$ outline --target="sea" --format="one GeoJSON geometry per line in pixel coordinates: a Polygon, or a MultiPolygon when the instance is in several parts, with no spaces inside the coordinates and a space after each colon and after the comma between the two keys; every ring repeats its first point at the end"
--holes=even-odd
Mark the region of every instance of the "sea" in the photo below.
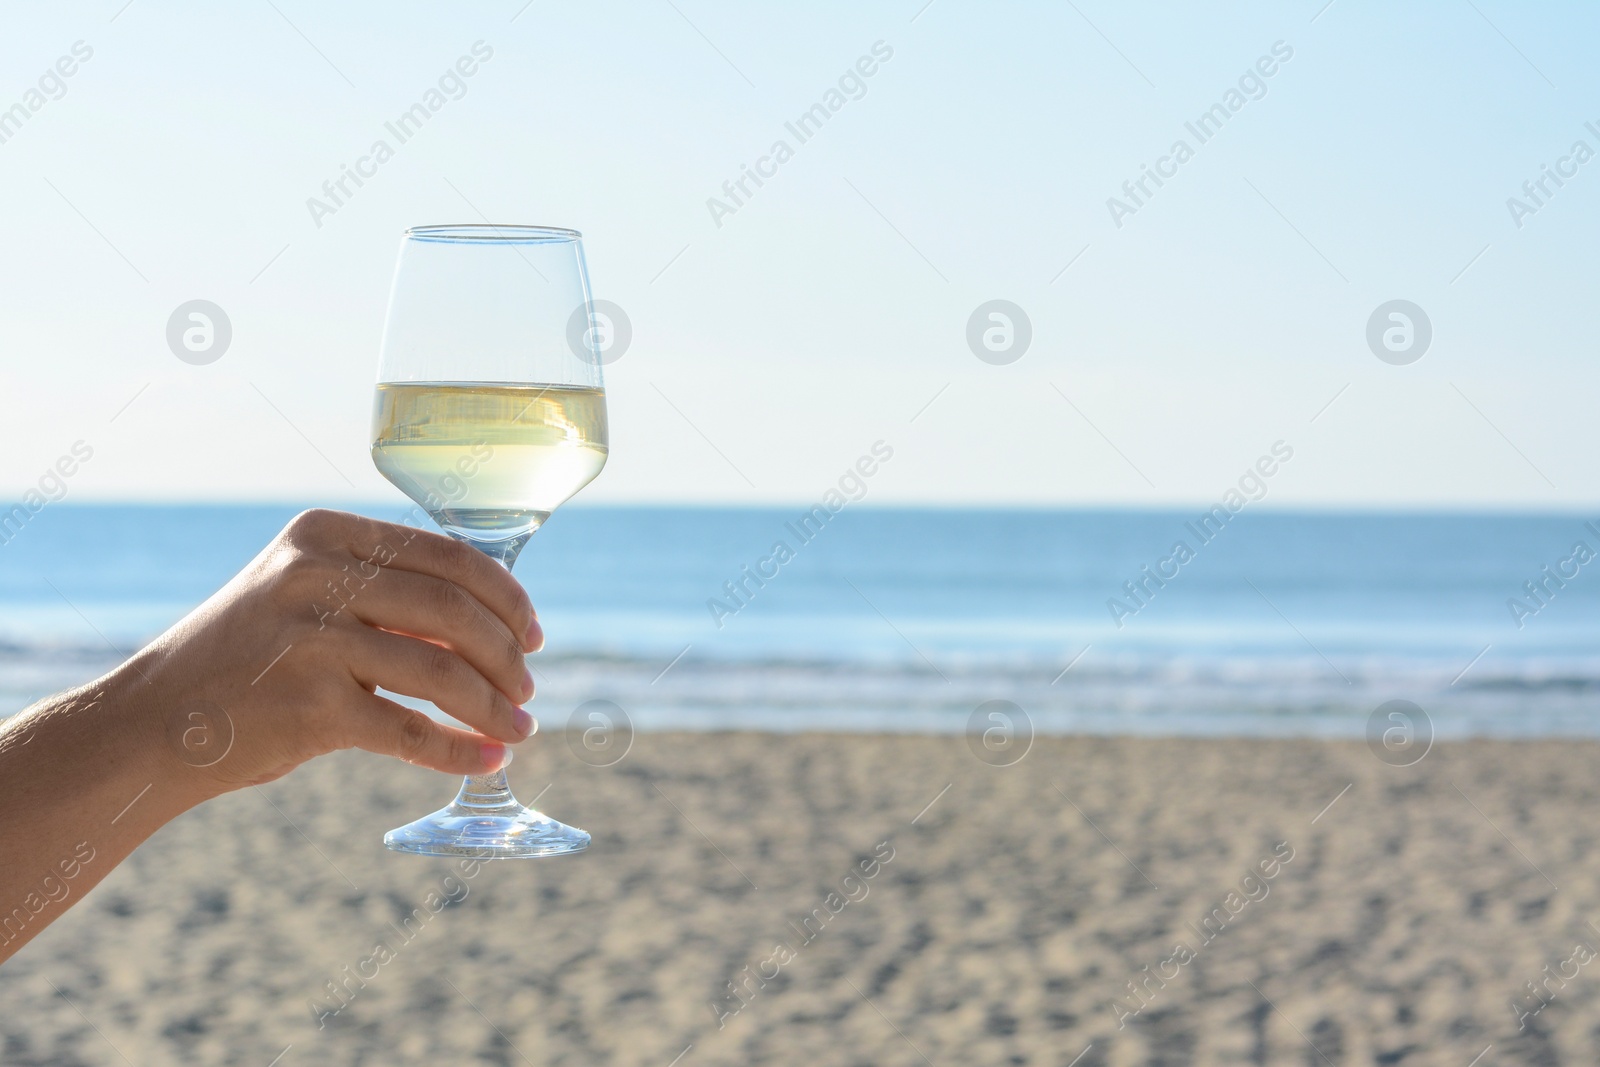
{"type": "MultiPolygon", "coordinates": [[[[571,504],[534,537],[515,570],[538,606],[548,645],[533,658],[539,692],[532,707],[546,727],[577,723],[596,700],[620,711],[636,729],[964,733],[1000,706],[1032,733],[1362,738],[1396,706],[1418,709],[1436,737],[1600,736],[1600,523],[1580,514],[1390,513],[1246,511],[1202,523],[1204,511],[847,508],[835,514],[795,508],[613,507],[571,504]]],[[[0,544],[0,714],[11,714],[50,692],[96,677],[195,608],[249,561],[299,509],[291,506],[87,505],[51,503],[0,544]]],[[[370,505],[350,509],[397,521],[407,510],[370,505]]]]}

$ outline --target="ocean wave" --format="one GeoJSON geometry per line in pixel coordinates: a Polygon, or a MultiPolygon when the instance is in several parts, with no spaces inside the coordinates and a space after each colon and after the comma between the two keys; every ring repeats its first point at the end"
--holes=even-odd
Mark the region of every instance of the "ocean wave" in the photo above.
{"type": "MultiPolygon", "coordinates": [[[[1021,707],[1039,733],[1129,733],[1198,736],[1360,736],[1372,711],[1389,699],[1410,699],[1433,717],[1440,736],[1593,736],[1599,734],[1600,655],[1464,656],[1369,654],[1327,658],[1308,652],[1152,650],[1056,655],[946,652],[931,658],[909,648],[894,656],[879,651],[854,657],[704,653],[691,646],[674,656],[589,649],[531,656],[538,687],[536,710],[556,727],[588,700],[608,700],[623,708],[641,729],[842,730],[960,732],[977,706],[1000,699],[1021,707]]],[[[0,642],[0,714],[12,713],[48,693],[90,680],[121,662],[134,648],[56,640],[32,643],[0,642]]]]}

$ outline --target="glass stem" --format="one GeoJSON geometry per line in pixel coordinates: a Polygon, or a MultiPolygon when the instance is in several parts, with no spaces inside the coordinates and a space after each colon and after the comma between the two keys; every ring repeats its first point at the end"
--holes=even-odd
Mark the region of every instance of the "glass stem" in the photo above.
{"type": "Polygon", "coordinates": [[[496,561],[510,571],[519,555],[535,531],[531,531],[499,541],[483,541],[456,534],[458,538],[496,561]]]}
{"type": "MultiPolygon", "coordinates": [[[[508,810],[517,810],[522,807],[511,791],[506,772],[503,768],[490,773],[466,776],[455,802],[455,806],[473,813],[490,814],[508,810]]],[[[530,531],[525,534],[500,541],[482,541],[464,537],[458,538],[487,555],[510,572],[518,556],[532,535],[530,531]]]]}
{"type": "Polygon", "coordinates": [[[458,808],[474,814],[495,814],[503,811],[520,809],[521,805],[511,791],[505,770],[501,769],[487,774],[466,776],[454,804],[458,808]]]}

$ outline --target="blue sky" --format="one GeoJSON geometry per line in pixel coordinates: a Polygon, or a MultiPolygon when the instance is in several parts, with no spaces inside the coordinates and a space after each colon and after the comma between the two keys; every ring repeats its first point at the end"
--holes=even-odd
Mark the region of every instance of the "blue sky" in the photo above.
{"type": "Polygon", "coordinates": [[[1215,500],[1280,439],[1295,455],[1270,481],[1267,506],[1585,507],[1600,486],[1587,446],[1598,377],[1592,321],[1600,160],[1587,162],[1518,227],[1505,203],[1600,125],[1590,51],[1600,14],[1568,4],[1530,10],[1503,2],[1163,5],[806,4],[803,9],[679,0],[616,4],[351,5],[333,10],[289,0],[184,10],[117,1],[11,13],[0,46],[0,108],[11,107],[80,40],[94,52],[0,147],[0,190],[11,210],[0,265],[8,446],[0,455],[0,486],[18,494],[81,439],[95,454],[69,481],[75,499],[394,500],[365,454],[371,384],[399,232],[414,223],[538,222],[583,229],[596,295],[627,310],[634,341],[608,372],[614,458],[584,500],[750,503],[814,500],[879,439],[895,448],[869,495],[874,503],[1151,505],[1215,500]],[[230,349],[209,366],[180,362],[165,340],[168,316],[193,298],[220,304],[233,324],[230,349]],[[1420,361],[1395,367],[1368,350],[1367,318],[1392,299],[1414,301],[1432,321],[1433,342],[1420,361]],[[973,309],[994,298],[1015,302],[1032,322],[1031,347],[1006,366],[979,361],[965,340],[973,309]],[[384,130],[481,41],[493,53],[404,145],[384,130]],[[1185,130],[1281,42],[1293,53],[1204,145],[1185,130]],[[1195,154],[1118,227],[1106,202],[1183,137],[1195,154]],[[877,43],[893,52],[804,144],[784,127],[826,97],[877,43]],[[395,152],[334,213],[315,220],[306,203],[387,135],[395,152]],[[784,139],[794,153],[729,216],[707,203],[784,139]]]}

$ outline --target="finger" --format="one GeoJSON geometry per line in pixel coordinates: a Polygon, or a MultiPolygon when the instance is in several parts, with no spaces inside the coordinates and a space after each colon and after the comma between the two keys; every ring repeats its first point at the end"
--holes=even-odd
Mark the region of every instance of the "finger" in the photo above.
{"type": "Polygon", "coordinates": [[[429,574],[463,586],[503,622],[529,652],[542,646],[542,633],[528,595],[508,570],[481,552],[442,534],[346,513],[329,511],[307,513],[317,517],[310,528],[355,555],[364,578],[375,567],[387,567],[429,574]]]}
{"type": "Polygon", "coordinates": [[[345,628],[347,647],[346,661],[355,680],[364,686],[379,686],[392,692],[431,701],[445,713],[491,737],[513,743],[521,741],[534,730],[532,716],[515,705],[464,659],[447,648],[425,641],[364,626],[345,628]]]}
{"type": "Polygon", "coordinates": [[[353,593],[348,603],[351,614],[364,623],[445,645],[463,658],[515,702],[525,702],[533,696],[533,678],[523,658],[520,637],[514,637],[504,623],[461,586],[418,572],[383,568],[379,576],[353,593]]]}
{"type": "Polygon", "coordinates": [[[373,694],[361,693],[349,721],[353,743],[364,750],[397,757],[408,762],[435,770],[464,775],[484,774],[500,769],[511,761],[511,752],[503,743],[435,722],[425,714],[373,694]]]}
{"type": "Polygon", "coordinates": [[[500,619],[517,638],[521,647],[534,652],[543,645],[543,635],[528,595],[507,569],[482,552],[445,535],[381,523],[396,537],[406,536],[409,540],[384,542],[394,551],[391,559],[384,563],[381,557],[376,561],[385,567],[427,574],[462,586],[500,619]]]}

